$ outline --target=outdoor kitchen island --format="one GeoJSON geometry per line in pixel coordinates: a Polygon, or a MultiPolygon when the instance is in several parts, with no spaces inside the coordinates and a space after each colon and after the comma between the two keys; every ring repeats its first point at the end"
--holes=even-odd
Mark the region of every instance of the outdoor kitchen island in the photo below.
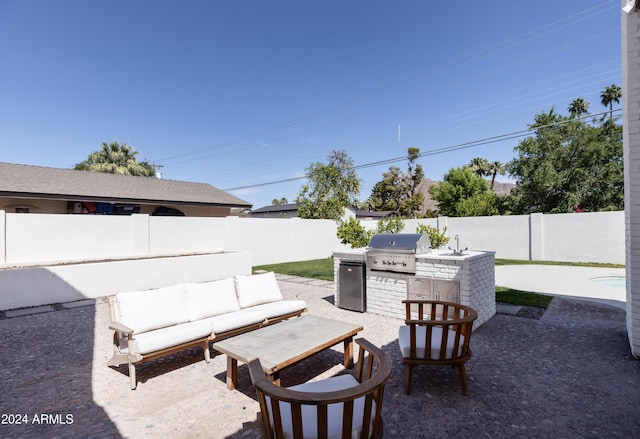
{"type": "MultiPolygon", "coordinates": [[[[340,307],[339,274],[340,264],[356,261],[366,261],[365,293],[366,311],[371,313],[389,316],[405,320],[405,306],[401,301],[410,298],[417,299],[450,301],[469,306],[478,312],[478,318],[474,324],[474,330],[491,318],[496,313],[495,294],[495,253],[488,251],[475,251],[465,250],[461,252],[439,249],[425,249],[417,244],[415,253],[410,256],[415,259],[415,268],[410,262],[406,265],[389,263],[383,264],[374,264],[370,253],[372,248],[339,251],[333,253],[336,284],[336,304],[340,307]]],[[[376,255],[377,260],[394,260],[387,257],[376,255]]]]}

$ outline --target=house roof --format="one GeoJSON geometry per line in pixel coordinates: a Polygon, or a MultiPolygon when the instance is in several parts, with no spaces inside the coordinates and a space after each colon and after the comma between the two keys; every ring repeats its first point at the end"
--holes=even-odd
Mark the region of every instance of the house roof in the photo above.
{"type": "MultiPolygon", "coordinates": [[[[251,214],[260,213],[294,212],[296,212],[298,208],[297,204],[293,203],[294,204],[290,204],[274,205],[270,205],[259,208],[254,210],[250,212],[251,214]]],[[[361,210],[353,208],[350,208],[355,214],[358,218],[366,217],[373,218],[383,218],[388,217],[392,214],[390,211],[386,211],[382,212],[361,210]]]]}
{"type": "Polygon", "coordinates": [[[251,204],[209,184],[114,174],[6,163],[0,162],[0,196],[8,197],[58,199],[74,201],[119,202],[151,204],[162,203],[178,205],[191,205],[248,208],[251,204]]]}
{"type": "Polygon", "coordinates": [[[382,218],[386,218],[390,216],[392,212],[390,211],[374,211],[360,210],[358,209],[354,211],[357,217],[362,218],[360,217],[382,218]]]}
{"type": "Polygon", "coordinates": [[[280,205],[270,205],[259,208],[254,210],[250,212],[251,214],[258,213],[267,213],[278,212],[293,211],[297,211],[297,204],[284,204],[280,205]]]}

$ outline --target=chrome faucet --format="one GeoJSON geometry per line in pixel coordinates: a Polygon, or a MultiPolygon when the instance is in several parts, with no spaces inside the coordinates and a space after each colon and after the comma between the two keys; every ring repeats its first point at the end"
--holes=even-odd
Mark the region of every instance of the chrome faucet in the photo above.
{"type": "Polygon", "coordinates": [[[449,247],[447,248],[452,251],[454,255],[462,255],[464,251],[465,251],[469,248],[468,247],[462,250],[460,250],[459,239],[459,235],[456,234],[454,238],[456,241],[456,249],[454,250],[449,247]]]}

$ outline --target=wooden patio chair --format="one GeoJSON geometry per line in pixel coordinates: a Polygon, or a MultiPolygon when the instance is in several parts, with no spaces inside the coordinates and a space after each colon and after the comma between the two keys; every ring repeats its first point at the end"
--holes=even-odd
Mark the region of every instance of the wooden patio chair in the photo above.
{"type": "Polygon", "coordinates": [[[266,439],[283,438],[381,438],[383,431],[381,412],[385,385],[391,373],[391,362],[384,352],[363,338],[355,340],[359,347],[359,352],[355,375],[342,375],[286,388],[279,387],[272,383],[265,374],[258,358],[249,362],[250,375],[256,389],[261,412],[259,418],[262,436],[266,439]]]}
{"type": "Polygon", "coordinates": [[[465,363],[471,358],[472,354],[469,346],[472,333],[473,322],[477,319],[477,312],[471,308],[457,303],[423,300],[403,300],[406,307],[406,315],[405,326],[400,327],[399,336],[399,345],[406,371],[405,384],[405,392],[408,396],[411,392],[412,371],[415,366],[422,365],[457,366],[463,394],[467,394],[465,363]]]}

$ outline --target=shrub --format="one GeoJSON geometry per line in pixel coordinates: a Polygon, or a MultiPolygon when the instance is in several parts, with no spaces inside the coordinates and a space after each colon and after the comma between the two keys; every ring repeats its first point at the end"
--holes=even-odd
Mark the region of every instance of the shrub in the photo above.
{"type": "Polygon", "coordinates": [[[350,244],[352,248],[362,248],[368,245],[372,237],[377,232],[373,231],[367,231],[358,220],[352,217],[347,220],[341,222],[337,229],[337,236],[342,244],[350,244]]]}
{"type": "Polygon", "coordinates": [[[445,226],[441,232],[435,227],[430,226],[419,223],[416,229],[416,233],[424,233],[428,234],[431,244],[431,248],[439,248],[447,244],[450,238],[446,236],[447,227],[445,226]]]}
{"type": "Polygon", "coordinates": [[[404,222],[398,217],[382,219],[378,221],[376,229],[367,231],[358,219],[352,218],[341,222],[337,229],[337,236],[342,244],[349,244],[353,248],[362,248],[367,246],[374,235],[378,233],[398,233],[402,231],[404,227],[404,222]]]}
{"type": "Polygon", "coordinates": [[[402,219],[398,217],[393,217],[391,218],[384,218],[379,220],[377,224],[377,228],[375,233],[400,233],[404,228],[404,223],[402,219]]]}

